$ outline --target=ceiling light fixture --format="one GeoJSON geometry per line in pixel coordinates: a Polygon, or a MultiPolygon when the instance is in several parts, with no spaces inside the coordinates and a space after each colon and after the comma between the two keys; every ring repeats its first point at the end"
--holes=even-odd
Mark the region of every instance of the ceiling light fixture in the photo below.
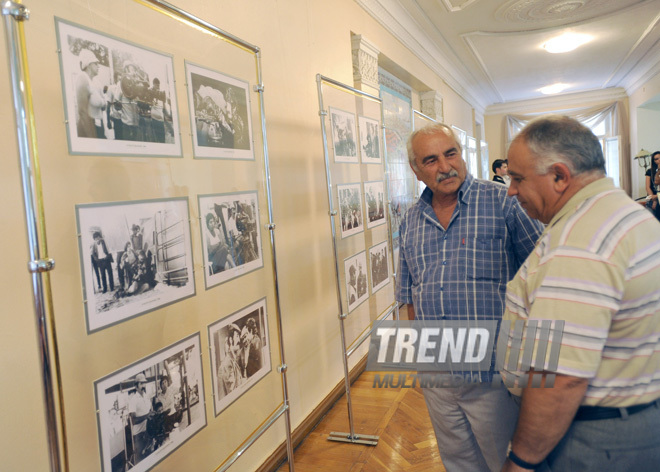
{"type": "Polygon", "coordinates": [[[565,33],[552,39],[551,39],[542,45],[543,48],[550,53],[563,53],[571,51],[592,40],[592,36],[584,34],[572,33],[565,33]]]}
{"type": "Polygon", "coordinates": [[[569,85],[568,84],[560,83],[555,83],[555,84],[540,88],[541,89],[537,89],[542,93],[547,95],[559,93],[569,87],[569,85]]]}

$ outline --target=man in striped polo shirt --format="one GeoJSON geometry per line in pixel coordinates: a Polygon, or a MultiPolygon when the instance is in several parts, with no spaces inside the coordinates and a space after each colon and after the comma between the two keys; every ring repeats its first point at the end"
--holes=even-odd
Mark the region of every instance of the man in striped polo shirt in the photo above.
{"type": "Polygon", "coordinates": [[[513,381],[525,389],[513,388],[511,392],[522,396],[520,415],[503,471],[543,470],[547,467],[554,471],[657,471],[660,466],[660,409],[657,401],[660,396],[660,224],[605,176],[605,165],[600,142],[588,128],[568,117],[548,116],[530,122],[513,141],[508,152],[509,172],[512,178],[509,195],[515,195],[527,213],[547,225],[536,247],[507,287],[505,320],[564,320],[564,326],[558,360],[545,356],[543,377],[547,383],[553,373],[553,388],[531,388],[533,376],[505,365],[503,375],[508,384],[513,381]]]}

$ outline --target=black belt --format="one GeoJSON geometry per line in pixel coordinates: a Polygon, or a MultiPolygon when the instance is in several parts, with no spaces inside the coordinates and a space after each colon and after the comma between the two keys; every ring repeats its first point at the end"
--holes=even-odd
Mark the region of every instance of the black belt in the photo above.
{"type": "Polygon", "coordinates": [[[606,419],[619,418],[635,414],[654,406],[656,406],[657,401],[653,402],[624,408],[591,406],[580,406],[574,418],[574,421],[586,421],[606,419]]]}

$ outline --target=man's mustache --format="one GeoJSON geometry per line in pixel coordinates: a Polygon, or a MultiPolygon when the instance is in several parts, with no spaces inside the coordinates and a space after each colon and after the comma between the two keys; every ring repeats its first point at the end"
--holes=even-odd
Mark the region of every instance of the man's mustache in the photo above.
{"type": "Polygon", "coordinates": [[[455,169],[451,169],[448,173],[439,173],[436,178],[436,182],[438,183],[443,181],[451,177],[459,177],[458,173],[455,169]]]}

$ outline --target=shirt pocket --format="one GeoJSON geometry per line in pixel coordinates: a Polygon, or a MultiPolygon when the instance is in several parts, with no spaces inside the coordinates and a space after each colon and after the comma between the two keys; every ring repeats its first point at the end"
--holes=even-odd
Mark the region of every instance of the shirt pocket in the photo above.
{"type": "Polygon", "coordinates": [[[500,238],[474,238],[466,240],[465,250],[461,252],[463,266],[465,270],[466,278],[470,280],[495,280],[500,281],[505,261],[505,256],[503,252],[503,240],[500,238]]]}

